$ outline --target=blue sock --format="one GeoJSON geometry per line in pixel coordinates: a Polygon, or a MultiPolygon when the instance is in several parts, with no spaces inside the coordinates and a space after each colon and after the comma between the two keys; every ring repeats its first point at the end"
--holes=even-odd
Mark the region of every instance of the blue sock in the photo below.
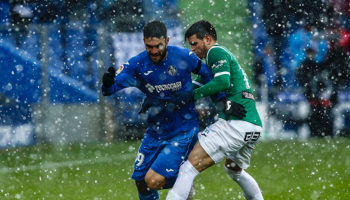
{"type": "Polygon", "coordinates": [[[159,194],[157,190],[149,190],[151,191],[141,192],[143,193],[139,192],[139,199],[142,200],[159,200],[159,194]]]}

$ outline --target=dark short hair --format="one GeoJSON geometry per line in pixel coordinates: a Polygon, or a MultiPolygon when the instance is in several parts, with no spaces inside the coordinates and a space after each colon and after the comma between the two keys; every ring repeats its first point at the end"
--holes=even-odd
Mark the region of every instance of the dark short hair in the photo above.
{"type": "Polygon", "coordinates": [[[202,39],[208,34],[212,36],[212,37],[215,41],[217,40],[217,36],[215,28],[211,23],[205,20],[200,20],[191,25],[189,29],[186,31],[185,36],[185,40],[189,39],[192,36],[196,34],[197,38],[202,39]]]}
{"type": "Polygon", "coordinates": [[[154,37],[159,38],[163,37],[166,38],[167,38],[167,29],[164,23],[158,20],[153,20],[151,21],[150,21],[144,26],[143,33],[144,38],[154,37]]]}

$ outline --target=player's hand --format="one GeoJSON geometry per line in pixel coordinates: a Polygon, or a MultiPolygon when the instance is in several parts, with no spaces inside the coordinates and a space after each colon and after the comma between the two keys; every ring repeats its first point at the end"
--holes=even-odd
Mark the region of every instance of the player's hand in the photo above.
{"type": "Polygon", "coordinates": [[[224,112],[227,118],[230,115],[232,115],[238,118],[238,119],[242,119],[247,116],[246,115],[247,111],[245,110],[244,106],[240,104],[233,101],[231,101],[227,100],[225,105],[224,112]]]}
{"type": "Polygon", "coordinates": [[[104,74],[102,80],[104,86],[108,88],[109,87],[113,85],[115,83],[116,71],[114,67],[109,67],[107,72],[105,73],[104,74]]]}
{"type": "Polygon", "coordinates": [[[188,103],[195,98],[194,97],[193,91],[178,91],[173,94],[171,100],[170,98],[170,102],[174,103],[178,105],[182,104],[184,105],[188,103]]]}
{"type": "Polygon", "coordinates": [[[153,104],[153,101],[146,97],[143,102],[140,111],[139,109],[139,114],[145,113],[149,108],[153,106],[154,102],[153,104]]]}

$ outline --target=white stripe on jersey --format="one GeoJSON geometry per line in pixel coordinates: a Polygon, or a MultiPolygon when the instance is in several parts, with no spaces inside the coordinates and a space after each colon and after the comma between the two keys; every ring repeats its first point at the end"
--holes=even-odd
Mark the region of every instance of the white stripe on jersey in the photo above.
{"type": "Polygon", "coordinates": [[[216,77],[227,74],[228,75],[230,76],[230,72],[225,72],[227,71],[223,72],[219,72],[214,75],[214,77],[216,77]]]}
{"type": "Polygon", "coordinates": [[[202,84],[201,83],[196,81],[192,81],[192,83],[201,87],[202,86],[204,85],[202,84]]]}

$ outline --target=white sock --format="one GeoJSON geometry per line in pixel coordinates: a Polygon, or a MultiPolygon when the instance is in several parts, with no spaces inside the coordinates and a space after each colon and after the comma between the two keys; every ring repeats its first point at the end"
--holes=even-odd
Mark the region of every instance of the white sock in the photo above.
{"type": "Polygon", "coordinates": [[[192,165],[189,161],[186,161],[186,162],[182,164],[179,170],[179,173],[175,183],[173,187],[168,193],[166,200],[186,200],[190,192],[191,188],[192,185],[195,178],[199,173],[192,165]]]}
{"type": "Polygon", "coordinates": [[[253,177],[243,170],[241,172],[237,172],[229,169],[226,167],[224,167],[225,170],[228,175],[236,182],[237,182],[243,191],[244,195],[247,200],[263,200],[263,197],[260,189],[257,183],[253,177]]]}

